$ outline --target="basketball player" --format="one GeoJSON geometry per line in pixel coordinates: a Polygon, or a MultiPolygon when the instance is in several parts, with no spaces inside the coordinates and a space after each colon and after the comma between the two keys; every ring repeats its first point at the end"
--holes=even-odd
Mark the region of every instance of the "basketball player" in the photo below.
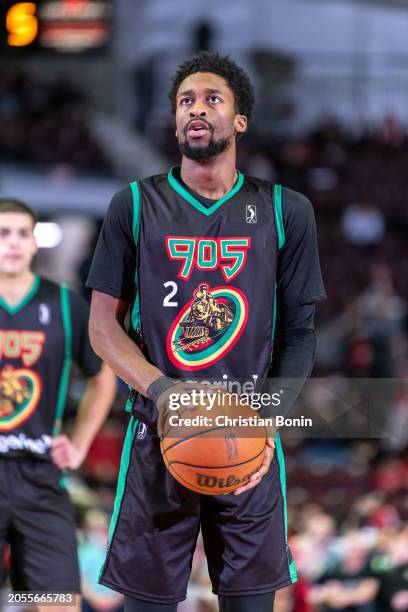
{"type": "Polygon", "coordinates": [[[276,590],[296,581],[296,572],[287,539],[284,462],[279,437],[270,441],[263,465],[251,481],[230,494],[217,496],[198,495],[177,483],[166,470],[160,454],[156,425],[163,415],[169,393],[195,388],[195,382],[176,382],[181,379],[219,381],[266,377],[271,366],[272,338],[276,335],[271,376],[304,379],[310,374],[315,353],[314,302],[325,297],[320,271],[312,205],[301,194],[243,174],[236,169],[236,142],[247,130],[254,100],[253,89],[245,72],[228,57],[203,52],[180,65],[173,79],[169,96],[176,123],[176,134],[182,158],[181,165],[163,174],[135,181],[114,195],[104,222],[88,280],[93,290],[90,324],[91,341],[95,350],[133,389],[126,408],[132,413],[125,442],[106,560],[101,573],[101,583],[125,594],[125,608],[134,612],[174,612],[185,596],[196,538],[201,526],[213,589],[223,612],[271,612],[276,590]],[[124,320],[130,307],[130,328],[127,334],[124,320]]]}
{"type": "MultiPolygon", "coordinates": [[[[20,201],[2,198],[0,202],[0,493],[0,557],[2,561],[5,542],[10,543],[11,561],[11,583],[14,591],[69,592],[78,594],[80,589],[73,510],[63,481],[61,468],[77,469],[81,465],[94,438],[107,415],[115,394],[115,378],[111,370],[99,360],[91,348],[87,333],[88,309],[84,300],[68,289],[39,277],[31,271],[31,262],[37,250],[34,234],[36,218],[32,210],[20,201]],[[88,380],[73,432],[70,438],[60,432],[71,364],[73,360],[88,380]]],[[[69,599],[61,599],[43,610],[61,610],[65,601],[68,610],[69,599]]],[[[0,562],[0,585],[3,570],[0,562]]]]}

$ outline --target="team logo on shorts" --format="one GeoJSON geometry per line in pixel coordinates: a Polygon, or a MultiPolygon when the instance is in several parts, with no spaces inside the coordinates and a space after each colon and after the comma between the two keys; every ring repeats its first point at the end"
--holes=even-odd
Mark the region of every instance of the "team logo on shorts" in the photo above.
{"type": "Polygon", "coordinates": [[[244,330],[248,319],[248,304],[245,295],[236,288],[224,286],[210,288],[208,284],[202,283],[193,291],[193,297],[180,312],[170,328],[167,339],[167,353],[173,364],[184,370],[197,370],[208,366],[216,362],[229,352],[236,343],[244,330]]]}
{"type": "Polygon", "coordinates": [[[9,365],[0,372],[0,431],[9,431],[24,422],[32,415],[36,408],[40,397],[41,389],[41,380],[35,372],[24,368],[16,369],[9,365]]]}

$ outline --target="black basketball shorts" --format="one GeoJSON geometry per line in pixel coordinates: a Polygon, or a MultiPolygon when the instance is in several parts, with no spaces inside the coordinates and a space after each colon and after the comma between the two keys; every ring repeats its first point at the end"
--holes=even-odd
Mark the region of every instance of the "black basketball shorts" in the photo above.
{"type": "Polygon", "coordinates": [[[125,440],[113,513],[110,526],[107,556],[99,578],[101,583],[126,595],[155,603],[172,604],[185,600],[195,544],[201,526],[213,592],[220,595],[262,594],[277,590],[296,581],[296,570],[287,541],[287,522],[285,492],[285,469],[280,439],[277,435],[275,455],[269,471],[258,486],[238,496],[232,494],[213,496],[197,494],[180,485],[168,472],[161,456],[159,438],[146,425],[132,415],[125,440]]]}
{"type": "MultiPolygon", "coordinates": [[[[49,461],[33,459],[24,459],[0,458],[0,559],[2,559],[5,544],[9,542],[11,557],[10,579],[14,591],[67,591],[79,593],[80,587],[74,517],[72,505],[67,492],[61,484],[62,471],[49,461]]],[[[0,584],[3,584],[4,572],[0,561],[0,584]]]]}

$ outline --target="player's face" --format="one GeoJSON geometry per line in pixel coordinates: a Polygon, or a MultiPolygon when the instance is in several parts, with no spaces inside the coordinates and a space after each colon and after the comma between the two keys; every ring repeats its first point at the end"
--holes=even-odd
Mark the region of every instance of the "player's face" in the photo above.
{"type": "Polygon", "coordinates": [[[187,77],[179,86],[176,98],[176,122],[177,130],[176,134],[182,155],[191,159],[201,160],[208,159],[218,155],[231,146],[238,132],[245,132],[247,125],[246,117],[237,113],[233,93],[223,78],[212,73],[198,72],[187,77]]]}
{"type": "Polygon", "coordinates": [[[8,212],[6,213],[0,213],[0,274],[12,276],[18,276],[27,272],[30,268],[32,259],[37,250],[37,246],[35,241],[33,220],[29,214],[23,213],[8,212]]]}

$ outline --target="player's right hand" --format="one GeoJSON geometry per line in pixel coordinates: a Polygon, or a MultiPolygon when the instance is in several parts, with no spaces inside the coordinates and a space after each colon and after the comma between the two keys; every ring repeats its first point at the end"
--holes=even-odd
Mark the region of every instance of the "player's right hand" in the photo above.
{"type": "Polygon", "coordinates": [[[157,422],[158,435],[162,439],[165,434],[165,424],[169,414],[176,414],[180,416],[187,410],[193,410],[198,407],[197,398],[201,390],[206,394],[221,389],[218,387],[196,383],[181,382],[173,381],[174,384],[170,385],[156,398],[152,397],[155,402],[158,411],[157,422]],[[197,394],[191,394],[194,390],[197,394]],[[190,402],[187,400],[190,395],[190,402]]]}

